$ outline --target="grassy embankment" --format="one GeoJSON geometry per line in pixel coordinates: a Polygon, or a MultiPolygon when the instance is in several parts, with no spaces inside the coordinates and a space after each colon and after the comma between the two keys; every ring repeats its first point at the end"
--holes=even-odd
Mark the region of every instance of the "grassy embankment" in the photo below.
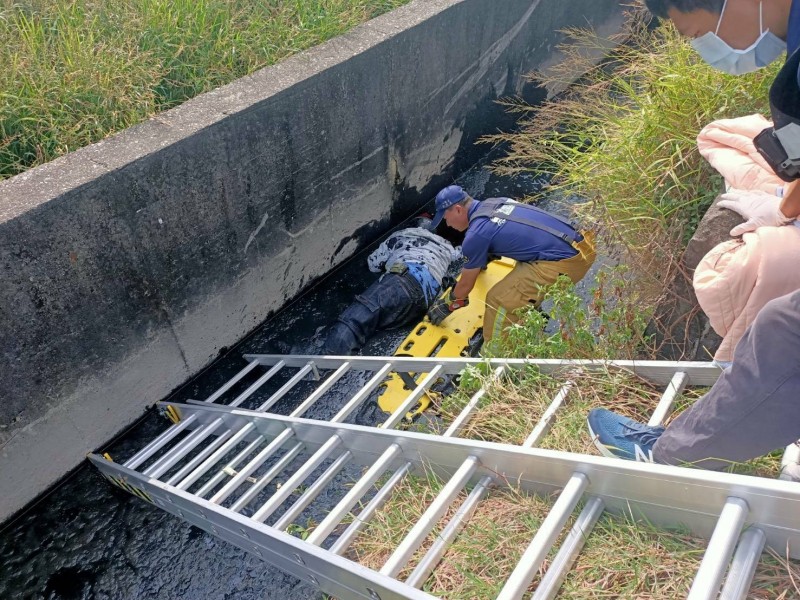
{"type": "Polygon", "coordinates": [[[108,0],[100,3],[90,0],[26,0],[0,4],[0,128],[0,180],[97,141],[205,92],[340,34],[365,21],[406,3],[410,0],[108,0]]]}
{"type": "MultiPolygon", "coordinates": [[[[695,137],[700,128],[714,119],[768,111],[766,91],[774,70],[738,78],[728,77],[706,66],[670,27],[651,32],[633,23],[633,43],[619,49],[605,69],[585,65],[588,76],[556,102],[533,108],[510,103],[510,108],[524,115],[520,132],[490,139],[511,143],[508,156],[495,165],[498,171],[509,174],[546,170],[554,177],[550,193],[578,194],[588,201],[579,208],[584,218],[595,222],[603,233],[605,247],[631,267],[610,270],[600,278],[588,308],[569,285],[563,282],[551,289],[552,317],[560,324],[555,334],[542,333],[542,317],[532,311],[524,324],[511,330],[505,343],[494,351],[501,356],[629,358],[657,356],[657,348],[643,335],[654,305],[675,273],[675,261],[722,182],[695,150],[695,137]]],[[[685,598],[706,544],[682,531],[660,531],[629,518],[603,515],[558,597],[568,598],[685,598]]],[[[453,599],[491,598],[496,595],[552,503],[550,499],[527,496],[513,491],[492,491],[423,588],[434,594],[453,599]]],[[[609,373],[604,375],[571,374],[577,385],[541,447],[576,452],[595,453],[584,424],[587,411],[596,405],[611,408],[646,421],[662,392],[630,375],[609,373]]],[[[529,435],[561,383],[532,371],[493,385],[462,437],[519,444],[529,435]]],[[[378,568],[443,485],[432,476],[407,479],[351,551],[360,562],[378,568]]],[[[749,598],[787,598],[800,596],[800,565],[776,555],[763,555],[749,598]]],[[[458,413],[482,374],[474,372],[462,376],[461,390],[445,399],[440,410],[445,423],[458,413]]],[[[779,454],[730,467],[731,471],[774,478],[779,470],[779,454]]],[[[598,43],[591,35],[577,32],[564,73],[573,72],[585,49],[598,43]]],[[[703,394],[703,390],[687,389],[679,399],[673,417],[703,394]]]]}

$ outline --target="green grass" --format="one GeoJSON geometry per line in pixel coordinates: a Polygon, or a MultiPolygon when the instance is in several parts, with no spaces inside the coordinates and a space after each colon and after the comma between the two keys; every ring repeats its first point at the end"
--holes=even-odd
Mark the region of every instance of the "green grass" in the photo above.
{"type": "Polygon", "coordinates": [[[131,126],[184,101],[338,35],[367,20],[408,2],[409,0],[111,0],[103,2],[88,0],[4,0],[0,7],[0,123],[0,179],[7,178],[131,126]]]}

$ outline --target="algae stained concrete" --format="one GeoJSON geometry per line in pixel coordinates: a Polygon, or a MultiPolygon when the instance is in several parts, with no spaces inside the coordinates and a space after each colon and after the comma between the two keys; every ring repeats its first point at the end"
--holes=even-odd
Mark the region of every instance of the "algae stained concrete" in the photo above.
{"type": "Polygon", "coordinates": [[[417,0],[327,43],[199,97],[131,129],[0,184],[0,498],[0,521],[17,511],[143,412],[319,277],[384,231],[392,222],[414,210],[475,158],[475,138],[511,124],[496,98],[520,94],[532,101],[544,94],[525,83],[524,74],[553,60],[563,27],[593,25],[612,30],[620,25],[621,3],[609,0],[417,0]]]}

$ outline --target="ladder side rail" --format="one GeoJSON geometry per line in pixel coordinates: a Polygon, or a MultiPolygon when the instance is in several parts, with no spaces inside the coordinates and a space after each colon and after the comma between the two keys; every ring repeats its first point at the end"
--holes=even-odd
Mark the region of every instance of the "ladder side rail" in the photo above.
{"type": "Polygon", "coordinates": [[[90,460],[105,475],[124,480],[128,486],[140,490],[153,504],[191,524],[264,560],[301,580],[337,597],[365,600],[435,600],[435,597],[380,574],[357,563],[306,543],[298,538],[260,523],[254,523],[251,519],[172,487],[96,455],[90,455],[90,460]]]}
{"type": "Polygon", "coordinates": [[[237,383],[255,368],[259,366],[260,363],[256,360],[250,360],[246,366],[208,397],[203,402],[212,403],[221,397],[237,383]]]}
{"type": "Polygon", "coordinates": [[[748,503],[740,498],[730,496],[727,501],[721,513],[686,600],[713,600],[717,598],[720,591],[721,584],[749,510],[748,503]]]}
{"type": "MultiPolygon", "coordinates": [[[[531,600],[552,600],[557,594],[570,569],[583,548],[588,537],[605,509],[605,502],[599,497],[591,496],[564,540],[561,547],[543,576],[533,595],[531,600]]],[[[671,411],[677,397],[683,390],[688,382],[688,376],[685,371],[677,371],[669,382],[648,422],[648,426],[659,426],[671,411]]]]}
{"type": "Polygon", "coordinates": [[[757,527],[749,527],[742,535],[731,563],[719,600],[746,600],[751,586],[752,580],[759,563],[760,557],[765,545],[766,537],[763,531],[757,527]]]}
{"type": "Polygon", "coordinates": [[[581,368],[591,372],[603,372],[609,369],[622,369],[649,380],[658,385],[667,385],[676,371],[685,371],[695,385],[712,385],[720,375],[720,368],[707,361],[612,360],[574,359],[513,359],[447,358],[443,357],[423,358],[390,356],[386,357],[297,355],[293,356],[247,354],[243,356],[247,360],[258,360],[262,365],[267,366],[281,360],[285,361],[287,366],[300,367],[310,360],[314,360],[318,368],[331,369],[338,367],[345,360],[350,361],[354,369],[375,371],[387,362],[391,363],[397,371],[427,372],[438,364],[442,365],[444,374],[458,374],[464,367],[486,365],[492,368],[506,365],[513,370],[533,366],[545,374],[559,373],[567,369],[581,368]]]}
{"type": "Polygon", "coordinates": [[[550,511],[541,524],[533,539],[524,552],[520,560],[498,595],[496,600],[516,600],[522,597],[544,561],[564,526],[580,500],[589,483],[589,479],[582,473],[575,472],[567,483],[550,511]]]}
{"type": "Polygon", "coordinates": [[[312,360],[308,364],[303,367],[265,401],[255,410],[263,411],[267,411],[273,406],[301,381],[302,381],[309,372],[315,372],[315,368],[312,360]]]}
{"type": "Polygon", "coordinates": [[[240,405],[276,374],[285,366],[285,361],[279,361],[274,365],[265,373],[232,401],[228,406],[235,407],[240,405]]]}
{"type": "Polygon", "coordinates": [[[518,481],[521,490],[538,493],[548,493],[561,488],[575,471],[580,471],[593,481],[588,490],[590,494],[602,497],[611,510],[631,512],[646,517],[656,524],[683,523],[697,535],[707,537],[714,528],[718,514],[728,497],[735,496],[751,504],[750,520],[763,528],[771,547],[785,548],[787,540],[800,549],[800,528],[794,515],[800,512],[800,488],[791,482],[656,464],[646,464],[591,455],[579,455],[553,450],[521,447],[482,441],[448,438],[404,430],[388,430],[345,423],[332,423],[211,405],[203,406],[179,405],[189,414],[204,413],[203,419],[225,418],[233,425],[252,419],[260,433],[274,432],[287,426],[292,428],[298,442],[312,448],[320,448],[333,434],[340,437],[359,463],[369,465],[387,448],[395,443],[401,446],[407,460],[420,467],[431,466],[439,472],[453,473],[469,456],[476,455],[486,469],[510,480],[518,481]]]}

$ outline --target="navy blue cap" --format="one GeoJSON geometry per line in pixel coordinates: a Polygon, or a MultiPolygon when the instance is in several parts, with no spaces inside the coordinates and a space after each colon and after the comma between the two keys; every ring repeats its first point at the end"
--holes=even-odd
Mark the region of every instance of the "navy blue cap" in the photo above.
{"type": "Polygon", "coordinates": [[[435,206],[436,212],[431,226],[434,230],[441,223],[445,211],[450,207],[462,201],[468,197],[467,193],[458,185],[451,185],[441,190],[437,195],[435,199],[435,206]]]}

